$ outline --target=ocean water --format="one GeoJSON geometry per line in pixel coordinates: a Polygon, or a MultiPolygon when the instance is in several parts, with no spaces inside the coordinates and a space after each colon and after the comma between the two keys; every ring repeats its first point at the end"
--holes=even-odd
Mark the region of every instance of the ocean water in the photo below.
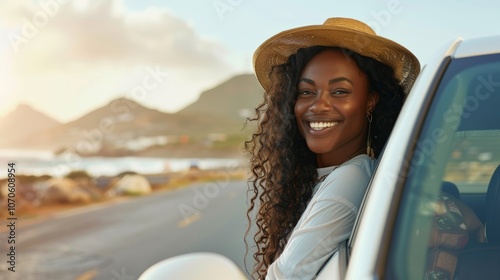
{"type": "Polygon", "coordinates": [[[7,164],[13,162],[15,165],[17,174],[32,175],[40,176],[46,174],[55,177],[61,177],[75,170],[84,170],[91,175],[95,177],[102,176],[113,176],[125,171],[132,171],[143,174],[153,174],[169,172],[181,172],[189,169],[190,167],[195,166],[201,169],[230,169],[242,166],[244,163],[244,159],[232,158],[162,158],[140,157],[87,157],[83,158],[73,154],[63,154],[55,157],[51,152],[34,150],[2,150],[0,149],[0,178],[6,177],[7,171],[7,164]],[[3,168],[6,172],[1,172],[3,168]]]}

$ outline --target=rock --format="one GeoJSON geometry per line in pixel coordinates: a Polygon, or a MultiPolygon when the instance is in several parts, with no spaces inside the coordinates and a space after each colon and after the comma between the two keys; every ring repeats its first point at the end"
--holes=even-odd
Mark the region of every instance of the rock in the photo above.
{"type": "Polygon", "coordinates": [[[94,180],[93,180],[89,178],[75,178],[72,180],[74,180],[80,189],[86,192],[90,195],[93,200],[98,200],[102,198],[103,194],[103,190],[99,189],[95,184],[94,180]]]}
{"type": "Polygon", "coordinates": [[[128,195],[141,195],[148,194],[152,192],[151,186],[149,182],[144,176],[135,174],[127,174],[117,181],[107,192],[107,196],[128,195]]]}
{"type": "Polygon", "coordinates": [[[66,178],[52,178],[47,181],[44,186],[39,192],[38,196],[40,204],[63,203],[90,203],[92,200],[92,196],[87,192],[79,187],[77,182],[72,179],[66,178]]]}

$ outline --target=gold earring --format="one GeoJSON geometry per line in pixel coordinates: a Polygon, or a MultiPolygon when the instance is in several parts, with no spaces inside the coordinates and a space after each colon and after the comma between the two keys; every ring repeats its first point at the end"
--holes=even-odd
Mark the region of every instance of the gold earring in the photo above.
{"type": "Polygon", "coordinates": [[[369,113],[367,117],[369,125],[368,123],[368,127],[367,142],[367,152],[366,152],[369,157],[373,159],[375,156],[374,149],[372,148],[371,137],[371,126],[372,120],[373,118],[371,113],[369,113]]]}

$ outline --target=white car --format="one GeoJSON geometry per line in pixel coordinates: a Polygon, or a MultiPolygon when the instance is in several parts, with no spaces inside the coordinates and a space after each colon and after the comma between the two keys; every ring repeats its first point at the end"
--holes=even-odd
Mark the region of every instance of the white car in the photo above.
{"type": "MultiPolygon", "coordinates": [[[[500,36],[466,40],[458,39],[438,52],[436,57],[423,69],[410,93],[391,136],[381,156],[369,186],[351,237],[330,259],[316,279],[347,279],[351,280],[390,279],[500,279],[500,36]]],[[[155,265],[144,272],[140,279],[144,280],[167,279],[247,279],[244,273],[225,257],[212,254],[200,253],[181,256],[166,260],[155,265]]]]}

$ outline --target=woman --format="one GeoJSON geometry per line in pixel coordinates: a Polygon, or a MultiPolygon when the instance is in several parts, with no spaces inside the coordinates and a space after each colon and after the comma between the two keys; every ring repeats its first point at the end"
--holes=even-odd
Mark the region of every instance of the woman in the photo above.
{"type": "Polygon", "coordinates": [[[330,18],[322,25],[307,26],[284,31],[265,41],[254,53],[254,64],[256,76],[266,92],[264,100],[257,110],[258,129],[245,145],[251,156],[253,195],[247,215],[250,220],[254,209],[258,207],[255,220],[257,231],[254,237],[256,244],[254,277],[260,279],[312,279],[327,260],[337,250],[339,243],[349,237],[360,204],[373,169],[374,157],[378,156],[390,133],[407,94],[419,72],[419,62],[412,53],[397,43],[376,35],[372,29],[365,24],[354,19],[340,18],[330,18]]]}

